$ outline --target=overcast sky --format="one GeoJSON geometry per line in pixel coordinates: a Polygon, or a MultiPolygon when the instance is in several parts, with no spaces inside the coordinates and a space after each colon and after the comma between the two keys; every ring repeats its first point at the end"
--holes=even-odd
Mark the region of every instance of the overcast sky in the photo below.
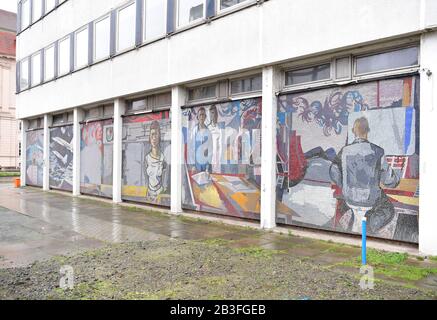
{"type": "Polygon", "coordinates": [[[17,9],[17,0],[0,0],[0,9],[1,9],[12,12],[16,13],[17,9]]]}

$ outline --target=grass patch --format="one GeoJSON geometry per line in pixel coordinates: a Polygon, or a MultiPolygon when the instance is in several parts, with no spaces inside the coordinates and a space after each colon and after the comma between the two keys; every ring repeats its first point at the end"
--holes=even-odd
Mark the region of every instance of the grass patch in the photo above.
{"type": "Polygon", "coordinates": [[[437,263],[437,256],[430,256],[428,259],[432,261],[436,261],[437,263]]]}
{"type": "MultiPolygon", "coordinates": [[[[417,281],[433,274],[437,274],[437,268],[421,267],[407,264],[408,254],[404,253],[391,253],[370,249],[367,256],[368,264],[374,268],[376,274],[380,274],[389,277],[397,278],[409,281],[417,281]]],[[[340,265],[361,268],[361,257],[340,263],[340,265]]]]}
{"type": "Polygon", "coordinates": [[[174,290],[169,289],[165,289],[157,292],[130,292],[124,295],[123,298],[125,300],[155,300],[172,299],[176,299],[178,292],[174,290]]]}
{"type": "Polygon", "coordinates": [[[0,172],[0,177],[19,177],[20,175],[20,173],[18,172],[0,172]]]}
{"type": "Polygon", "coordinates": [[[377,251],[377,250],[370,249],[367,254],[369,264],[374,265],[396,265],[404,263],[407,259],[408,258],[408,254],[404,253],[393,253],[377,251]]]}
{"type": "Polygon", "coordinates": [[[284,251],[280,250],[272,250],[254,246],[253,247],[239,248],[234,249],[236,252],[244,255],[251,256],[257,258],[271,258],[275,255],[282,253],[284,253],[284,251]]]}
{"type": "Polygon", "coordinates": [[[49,295],[49,299],[57,299],[80,300],[88,300],[109,299],[113,299],[117,291],[115,287],[111,282],[107,281],[95,281],[97,282],[89,283],[85,282],[74,286],[72,290],[57,288],[49,295]]]}

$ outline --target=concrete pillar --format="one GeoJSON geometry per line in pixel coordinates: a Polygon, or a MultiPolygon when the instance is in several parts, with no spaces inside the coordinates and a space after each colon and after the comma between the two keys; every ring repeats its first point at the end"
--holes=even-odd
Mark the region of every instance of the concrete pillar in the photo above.
{"type": "Polygon", "coordinates": [[[20,177],[21,187],[27,186],[26,185],[26,164],[27,160],[26,156],[27,156],[26,152],[27,146],[27,136],[26,132],[28,128],[29,124],[29,120],[22,120],[21,123],[21,133],[20,131],[21,139],[20,137],[21,145],[21,155],[20,162],[21,160],[20,169],[20,177]]]}
{"type": "Polygon", "coordinates": [[[43,155],[43,190],[45,191],[49,191],[50,189],[49,181],[50,161],[50,130],[49,128],[52,124],[52,116],[47,114],[45,115],[44,116],[44,128],[43,155]]]}
{"type": "Polygon", "coordinates": [[[267,67],[263,69],[262,119],[262,139],[261,190],[261,228],[270,229],[276,227],[276,155],[277,151],[276,146],[277,100],[276,94],[280,88],[280,72],[274,67],[267,67]]]}
{"type": "Polygon", "coordinates": [[[171,209],[171,214],[178,214],[182,213],[182,175],[183,153],[182,128],[182,117],[181,108],[186,102],[186,89],[180,86],[172,88],[171,126],[172,124],[171,133],[171,209]]]}
{"type": "Polygon", "coordinates": [[[114,131],[113,154],[113,203],[122,203],[122,198],[121,194],[122,190],[122,133],[123,117],[121,117],[125,114],[126,108],[125,101],[122,99],[116,99],[114,102],[114,131]]]}
{"type": "Polygon", "coordinates": [[[421,120],[420,125],[420,180],[419,235],[419,250],[426,254],[433,255],[437,255],[437,217],[436,210],[435,191],[437,183],[437,167],[434,162],[437,157],[437,150],[435,146],[435,142],[437,117],[437,61],[436,57],[437,47],[437,31],[423,34],[421,41],[421,54],[420,115],[421,120]]]}
{"type": "Polygon", "coordinates": [[[73,154],[73,196],[80,196],[80,176],[81,172],[80,167],[80,145],[81,137],[80,122],[84,120],[84,111],[79,108],[75,108],[73,114],[73,138],[72,142],[73,154]]]}

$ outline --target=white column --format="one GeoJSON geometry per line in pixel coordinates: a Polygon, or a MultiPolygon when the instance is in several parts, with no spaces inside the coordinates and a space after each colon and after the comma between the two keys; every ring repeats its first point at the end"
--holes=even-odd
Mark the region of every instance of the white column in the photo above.
{"type": "Polygon", "coordinates": [[[113,202],[118,203],[122,203],[122,198],[121,194],[122,190],[122,131],[123,119],[122,117],[125,113],[125,101],[122,99],[116,99],[114,102],[114,131],[113,154],[113,202]]]}
{"type": "Polygon", "coordinates": [[[437,157],[437,152],[435,139],[436,135],[437,111],[437,31],[422,35],[421,46],[421,60],[420,109],[420,116],[421,120],[420,125],[420,162],[421,166],[420,173],[419,242],[419,248],[422,253],[433,255],[437,255],[437,214],[436,203],[437,167],[435,164],[437,157]]]}
{"type": "Polygon", "coordinates": [[[21,123],[21,131],[20,133],[21,137],[20,142],[21,140],[21,162],[20,166],[21,168],[20,177],[21,187],[25,187],[26,185],[26,164],[27,160],[26,156],[27,142],[27,136],[26,132],[28,128],[29,123],[28,120],[22,120],[21,123]]]}
{"type": "Polygon", "coordinates": [[[50,159],[50,132],[49,128],[52,124],[52,116],[48,114],[44,115],[44,128],[43,155],[43,190],[45,191],[49,191],[50,189],[49,182],[50,159]]]}
{"type": "Polygon", "coordinates": [[[183,153],[182,128],[182,118],[181,107],[186,103],[186,89],[180,86],[172,88],[171,128],[171,214],[178,214],[182,213],[182,175],[183,153]]]}
{"type": "Polygon", "coordinates": [[[277,98],[276,94],[279,90],[280,86],[280,72],[274,67],[267,67],[263,69],[262,119],[262,150],[261,179],[261,228],[270,229],[276,227],[276,140],[277,98]]]}
{"type": "Polygon", "coordinates": [[[83,110],[79,108],[75,108],[73,112],[74,112],[73,117],[73,141],[72,139],[73,157],[73,196],[80,196],[80,176],[81,172],[80,167],[80,145],[81,137],[80,122],[84,120],[84,114],[83,110]]]}

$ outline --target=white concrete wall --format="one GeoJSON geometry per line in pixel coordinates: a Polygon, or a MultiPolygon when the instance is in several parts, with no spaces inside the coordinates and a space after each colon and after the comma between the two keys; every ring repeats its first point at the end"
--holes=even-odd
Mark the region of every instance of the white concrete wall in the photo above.
{"type": "Polygon", "coordinates": [[[419,229],[419,245],[422,252],[434,255],[437,255],[437,216],[436,193],[437,167],[435,163],[437,155],[435,139],[436,135],[437,109],[437,31],[425,34],[422,38],[421,57],[422,64],[421,83],[421,134],[420,139],[421,149],[420,198],[419,229]]]}
{"type": "MultiPolygon", "coordinates": [[[[172,36],[134,51],[25,92],[18,95],[19,117],[23,118],[84,105],[99,101],[153,89],[160,88],[275,63],[337,49],[418,32],[428,26],[437,24],[437,15],[422,8],[433,8],[435,0],[368,0],[364,3],[347,0],[269,0],[261,5],[251,7],[212,22],[172,36]]],[[[105,13],[124,1],[88,0],[69,1],[43,20],[18,36],[18,58],[22,58],[51,43],[105,13]]]]}

